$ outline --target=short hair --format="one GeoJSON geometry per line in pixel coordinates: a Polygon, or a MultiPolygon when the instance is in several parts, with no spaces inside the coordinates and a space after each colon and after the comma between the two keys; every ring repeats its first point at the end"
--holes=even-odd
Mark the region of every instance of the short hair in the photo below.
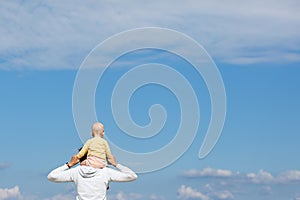
{"type": "Polygon", "coordinates": [[[104,125],[102,123],[98,122],[97,122],[93,124],[92,127],[92,133],[96,134],[100,134],[100,131],[104,131],[104,125]]]}

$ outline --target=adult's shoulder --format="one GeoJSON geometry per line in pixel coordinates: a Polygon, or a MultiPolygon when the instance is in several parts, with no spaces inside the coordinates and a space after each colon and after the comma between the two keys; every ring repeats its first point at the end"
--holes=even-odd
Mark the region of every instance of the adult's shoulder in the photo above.
{"type": "Polygon", "coordinates": [[[108,166],[109,167],[106,167],[102,169],[99,169],[103,172],[106,173],[110,174],[108,173],[113,173],[117,171],[120,171],[118,170],[113,168],[108,166]]]}

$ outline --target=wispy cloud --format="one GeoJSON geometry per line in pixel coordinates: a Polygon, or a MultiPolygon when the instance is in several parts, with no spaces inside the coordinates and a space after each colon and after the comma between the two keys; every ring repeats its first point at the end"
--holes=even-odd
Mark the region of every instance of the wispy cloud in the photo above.
{"type": "Polygon", "coordinates": [[[163,195],[151,194],[149,198],[149,200],[166,200],[166,199],[163,195]]]}
{"type": "Polygon", "coordinates": [[[208,168],[210,167],[206,168],[205,168],[202,170],[193,169],[185,171],[183,174],[186,177],[190,178],[207,177],[231,177],[239,173],[233,173],[233,172],[229,170],[219,169],[208,168]]]}
{"type": "Polygon", "coordinates": [[[239,172],[234,172],[230,170],[221,169],[205,168],[201,170],[193,169],[187,170],[183,172],[183,176],[187,178],[200,178],[204,177],[211,178],[232,178],[236,180],[241,181],[250,182],[260,184],[274,184],[299,182],[300,184],[300,171],[298,170],[288,170],[280,173],[276,175],[271,174],[271,173],[261,169],[257,173],[253,173],[253,172],[243,174],[239,172]]]}
{"type": "Polygon", "coordinates": [[[293,199],[294,200],[300,200],[300,195],[296,195],[293,199]]]}
{"type": "Polygon", "coordinates": [[[212,185],[208,184],[206,184],[204,189],[205,189],[206,192],[208,196],[209,196],[213,199],[234,199],[234,195],[228,190],[215,189],[212,185]]]}
{"type": "Polygon", "coordinates": [[[230,191],[226,190],[216,190],[208,184],[208,185],[205,186],[204,191],[201,191],[198,189],[193,188],[189,186],[183,185],[181,185],[177,191],[178,196],[177,194],[178,199],[183,200],[191,199],[208,200],[226,200],[233,199],[234,197],[234,196],[230,191]]]}
{"type": "Polygon", "coordinates": [[[125,30],[139,27],[152,26],[171,28],[186,33],[203,45],[215,59],[230,63],[243,64],[268,62],[299,62],[300,24],[300,15],[298,11],[299,4],[297,0],[278,1],[274,2],[270,0],[264,1],[239,2],[231,0],[227,1],[225,5],[215,0],[206,2],[193,0],[184,3],[180,1],[138,2],[107,1],[86,3],[79,1],[67,1],[61,2],[48,0],[43,2],[29,1],[0,1],[0,20],[1,24],[0,35],[0,69],[18,69],[22,68],[41,69],[77,69],[89,51],[99,43],[112,35],[125,30]],[[172,9],[169,8],[172,2],[172,9]]]}
{"type": "Polygon", "coordinates": [[[212,197],[215,197],[215,199],[225,200],[226,199],[234,199],[234,195],[229,191],[227,190],[223,190],[225,191],[214,191],[214,193],[212,193],[212,197]]]}
{"type": "Polygon", "coordinates": [[[218,169],[206,168],[201,170],[193,169],[185,171],[181,174],[186,178],[187,183],[192,183],[195,181],[188,181],[192,179],[205,181],[205,187],[200,188],[197,190],[192,190],[195,192],[199,192],[204,195],[212,199],[233,199],[239,195],[246,196],[251,194],[251,188],[257,188],[258,194],[263,197],[267,196],[271,197],[275,197],[282,189],[282,193],[289,194],[296,192],[291,186],[296,184],[300,185],[300,170],[289,170],[281,172],[277,174],[273,174],[262,169],[255,173],[251,172],[249,173],[245,173],[235,172],[230,170],[218,169]]]}
{"type": "Polygon", "coordinates": [[[271,195],[272,193],[272,187],[270,186],[262,186],[260,192],[261,194],[266,195],[271,195]]]}
{"type": "Polygon", "coordinates": [[[266,183],[270,184],[275,183],[285,183],[300,182],[300,171],[298,170],[291,170],[283,172],[275,176],[270,173],[260,169],[258,173],[249,173],[247,174],[247,178],[251,181],[255,183],[266,183]]]}
{"type": "Polygon", "coordinates": [[[12,165],[8,163],[0,163],[0,170],[8,168],[12,165]]]}
{"type": "Polygon", "coordinates": [[[21,199],[21,194],[18,186],[16,186],[12,188],[0,188],[0,200],[10,199],[14,198],[15,199],[21,199]]]}
{"type": "Polygon", "coordinates": [[[191,199],[207,200],[211,200],[210,199],[207,195],[203,194],[195,189],[194,189],[191,187],[183,185],[181,185],[177,192],[178,196],[178,199],[184,200],[191,199]]]}

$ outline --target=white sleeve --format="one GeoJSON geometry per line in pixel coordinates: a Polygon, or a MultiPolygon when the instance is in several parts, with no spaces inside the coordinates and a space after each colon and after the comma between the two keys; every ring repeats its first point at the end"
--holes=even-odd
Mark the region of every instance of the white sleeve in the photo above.
{"type": "Polygon", "coordinates": [[[64,165],[59,167],[53,170],[49,173],[47,177],[48,179],[49,180],[53,182],[70,182],[74,181],[74,172],[73,174],[74,169],[69,169],[67,165],[66,164],[64,165]]]}
{"type": "Polygon", "coordinates": [[[115,170],[111,169],[110,172],[110,181],[119,182],[127,182],[135,180],[138,177],[135,172],[134,172],[130,169],[127,167],[120,164],[117,164],[116,168],[120,170],[120,171],[115,170]]]}

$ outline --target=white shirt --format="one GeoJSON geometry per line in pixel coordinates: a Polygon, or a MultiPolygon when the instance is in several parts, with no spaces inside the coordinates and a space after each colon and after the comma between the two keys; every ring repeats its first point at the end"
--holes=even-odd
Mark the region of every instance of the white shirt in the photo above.
{"type": "Polygon", "coordinates": [[[130,169],[118,163],[116,167],[119,171],[106,167],[102,169],[96,169],[92,167],[86,166],[78,166],[74,168],[69,169],[66,164],[59,167],[50,172],[47,177],[50,181],[57,182],[74,182],[76,186],[77,192],[76,200],[106,200],[106,193],[107,187],[110,181],[119,182],[125,182],[132,181],[137,179],[137,175],[130,169]]]}

